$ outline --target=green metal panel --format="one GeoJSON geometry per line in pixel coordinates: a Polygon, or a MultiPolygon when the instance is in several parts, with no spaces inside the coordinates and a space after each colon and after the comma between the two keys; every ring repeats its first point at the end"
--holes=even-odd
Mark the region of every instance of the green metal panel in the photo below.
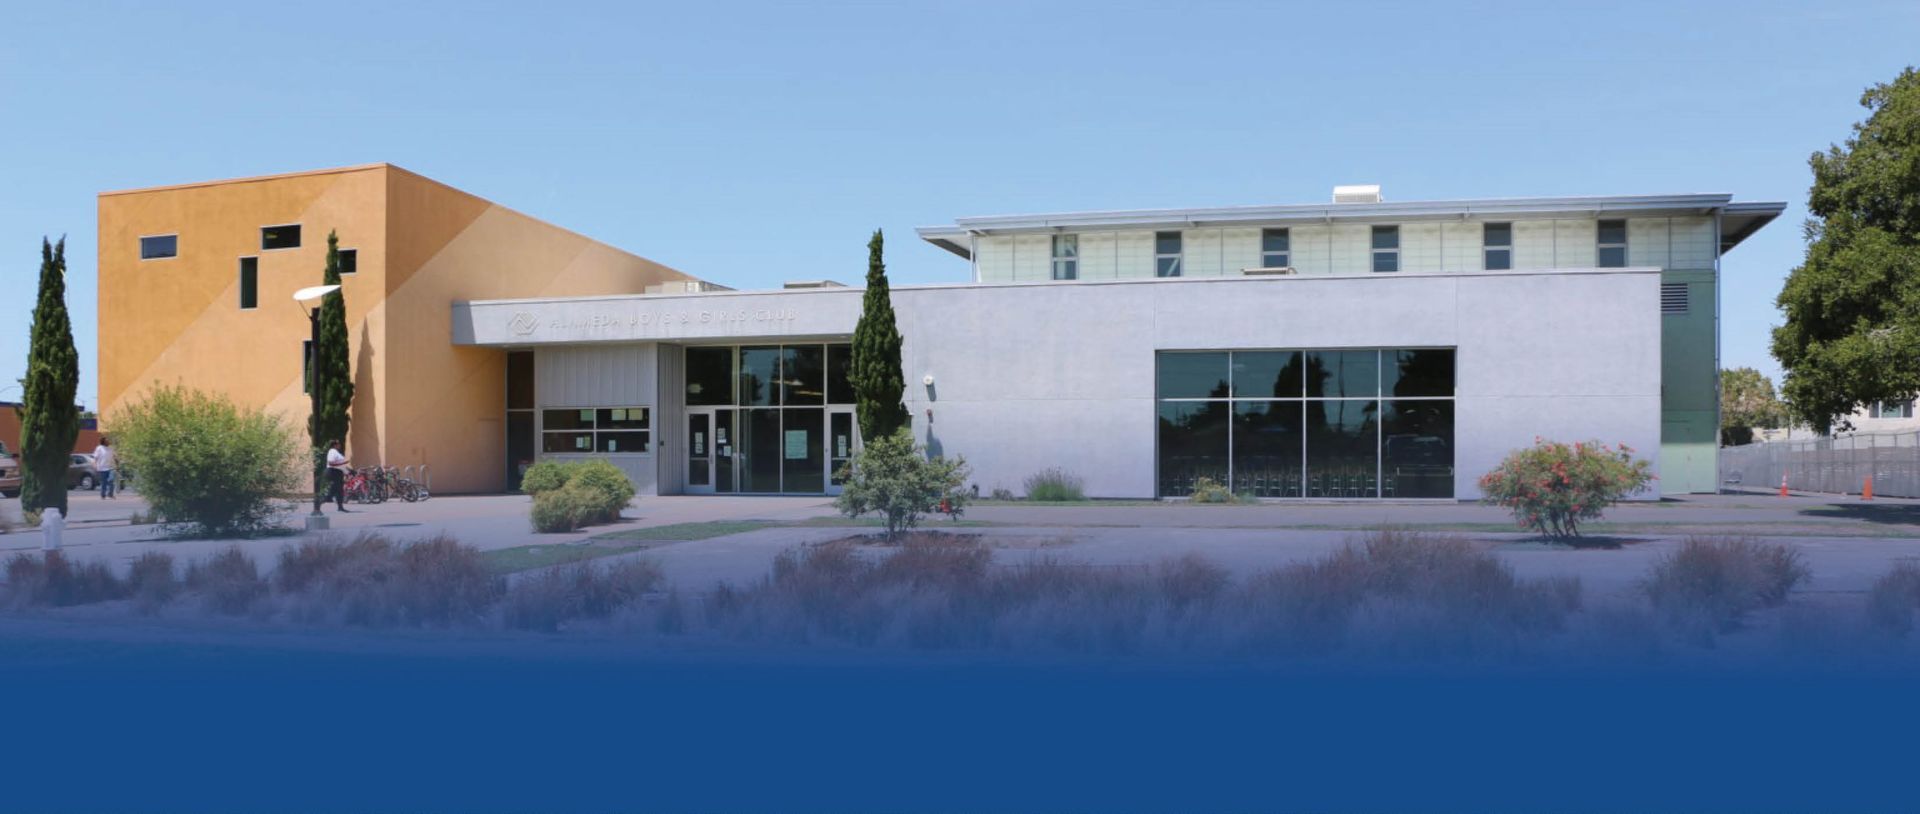
{"type": "Polygon", "coordinates": [[[1661,494],[1717,492],[1718,400],[1716,321],[1717,290],[1712,270],[1667,270],[1662,275],[1663,284],[1680,283],[1688,287],[1688,311],[1684,314],[1662,314],[1662,443],[1660,452],[1661,494]]]}

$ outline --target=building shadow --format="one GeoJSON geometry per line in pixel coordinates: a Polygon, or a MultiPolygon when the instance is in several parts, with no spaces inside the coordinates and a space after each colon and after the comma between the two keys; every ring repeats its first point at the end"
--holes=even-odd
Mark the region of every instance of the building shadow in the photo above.
{"type": "Polygon", "coordinates": [[[1799,510],[1799,514],[1810,517],[1860,521],[1879,524],[1900,525],[1920,525],[1920,504],[1897,504],[1857,502],[1850,502],[1811,507],[1799,510]]]}
{"type": "Polygon", "coordinates": [[[349,455],[357,459],[355,465],[368,465],[385,462],[378,460],[381,441],[373,372],[373,347],[367,322],[363,320],[360,326],[359,348],[353,367],[354,390],[351,411],[352,420],[349,432],[349,455]]]}

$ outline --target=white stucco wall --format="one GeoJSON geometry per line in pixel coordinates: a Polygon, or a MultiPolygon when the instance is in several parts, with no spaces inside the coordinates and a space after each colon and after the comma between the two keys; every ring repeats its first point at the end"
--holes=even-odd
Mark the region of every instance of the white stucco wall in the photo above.
{"type": "MultiPolygon", "coordinates": [[[[983,492],[999,486],[1018,491],[1024,478],[1044,468],[1060,466],[1084,477],[1089,494],[1101,497],[1149,497],[1155,494],[1155,353],[1164,350],[1283,348],[1456,347],[1456,497],[1478,498],[1477,479],[1508,452],[1542,437],[1629,444],[1651,459],[1658,455],[1661,425],[1661,333],[1658,268],[1438,275],[1420,274],[1158,280],[894,288],[909,403],[916,434],[944,455],[965,455],[983,492]]],[[[695,341],[775,342],[784,339],[842,339],[850,335],[860,310],[861,290],[846,289],[455,304],[455,342],[502,346],[695,341]]]]}

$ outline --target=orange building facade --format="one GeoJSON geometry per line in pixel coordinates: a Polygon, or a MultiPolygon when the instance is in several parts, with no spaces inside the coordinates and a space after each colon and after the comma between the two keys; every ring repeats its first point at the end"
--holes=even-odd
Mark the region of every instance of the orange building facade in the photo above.
{"type": "Polygon", "coordinates": [[[451,344],[449,301],[614,295],[704,285],[687,274],[535,219],[387,163],[271,176],[99,194],[99,388],[103,430],[110,432],[115,411],[158,386],[177,384],[222,393],[243,406],[266,408],[302,428],[310,410],[302,375],[310,321],[292,293],[322,282],[330,231],[354,268],[343,279],[355,389],[348,453],[357,464],[427,465],[437,492],[489,492],[507,488],[505,408],[506,357],[496,350],[451,344]]]}

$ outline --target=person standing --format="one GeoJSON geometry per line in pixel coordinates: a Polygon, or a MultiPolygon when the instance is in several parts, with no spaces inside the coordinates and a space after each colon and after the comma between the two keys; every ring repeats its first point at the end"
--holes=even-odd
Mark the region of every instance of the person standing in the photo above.
{"type": "Polygon", "coordinates": [[[91,457],[96,474],[101,499],[115,499],[115,486],[114,477],[117,466],[117,457],[108,436],[102,435],[91,457]]]}
{"type": "Polygon", "coordinates": [[[344,504],[344,481],[348,470],[349,460],[342,451],[341,441],[330,441],[326,456],[327,476],[329,495],[336,503],[337,511],[341,513],[349,513],[344,504]]]}

